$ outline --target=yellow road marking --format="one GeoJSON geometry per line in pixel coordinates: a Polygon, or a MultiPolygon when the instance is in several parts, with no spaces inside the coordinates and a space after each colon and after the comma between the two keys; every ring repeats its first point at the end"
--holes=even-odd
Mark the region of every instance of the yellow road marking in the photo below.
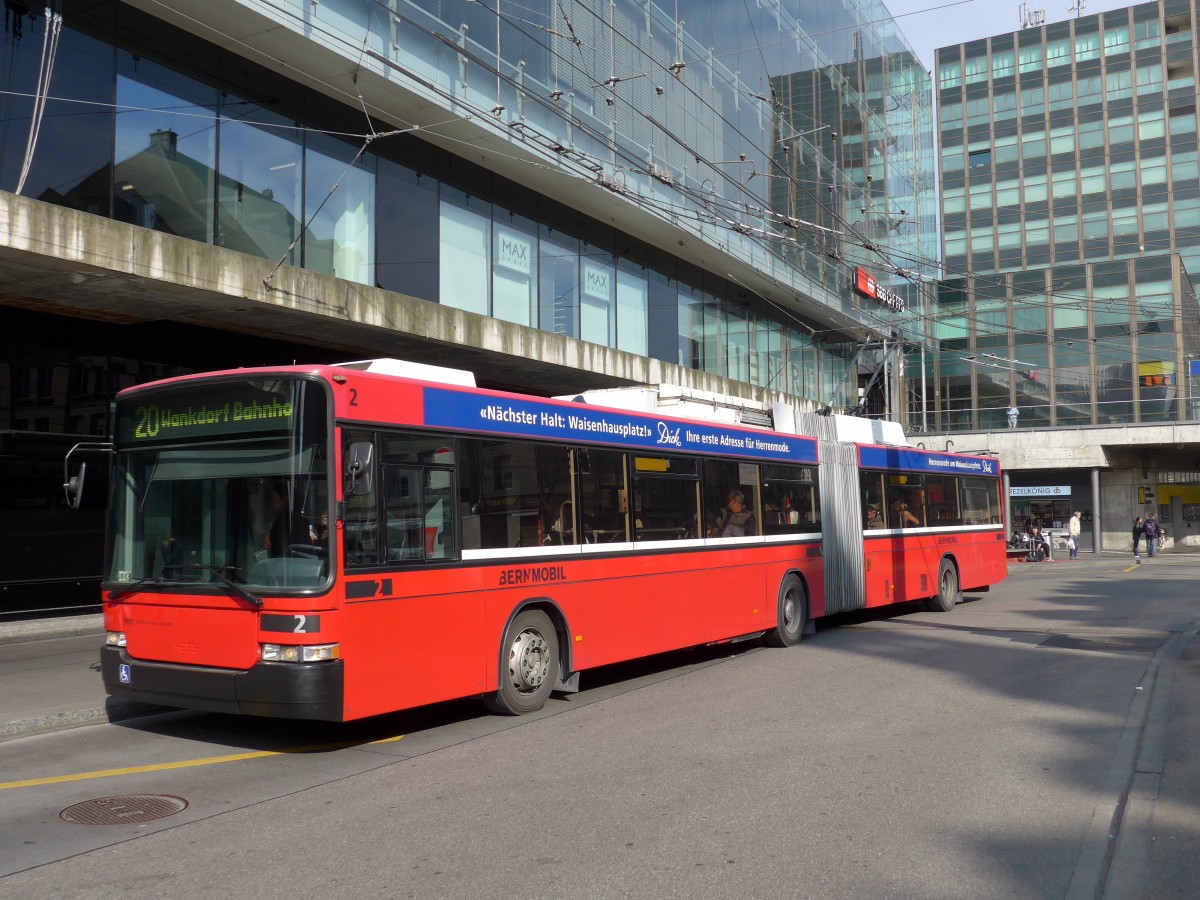
{"type": "Polygon", "coordinates": [[[401,741],[404,736],[400,735],[366,743],[350,742],[316,745],[271,751],[257,751],[196,759],[96,771],[0,783],[0,790],[71,782],[126,775],[185,768],[255,759],[291,754],[300,754],[401,741]]]}
{"type": "Polygon", "coordinates": [[[1140,563],[1136,563],[1123,570],[1123,573],[1127,573],[1135,570],[1140,567],[1140,563]]]}

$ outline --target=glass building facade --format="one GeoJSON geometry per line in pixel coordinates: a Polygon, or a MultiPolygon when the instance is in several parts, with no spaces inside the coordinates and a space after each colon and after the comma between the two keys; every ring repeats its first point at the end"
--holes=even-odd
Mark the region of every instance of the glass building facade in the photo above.
{"type": "Polygon", "coordinates": [[[676,9],[636,2],[514,4],[280,0],[239,4],[395,85],[395,91],[442,105],[447,120],[469,118],[480,142],[500,134],[535,167],[547,166],[607,188],[627,202],[631,215],[649,216],[695,237],[722,255],[711,270],[629,234],[617,216],[606,225],[583,204],[565,204],[479,163],[471,137],[434,145],[343,103],[118,3],[67,4],[49,99],[24,173],[46,17],[14,14],[9,22],[0,71],[0,188],[32,197],[443,304],[806,397],[853,405],[854,380],[844,378],[860,334],[891,334],[904,319],[849,290],[856,263],[908,298],[909,318],[926,309],[925,290],[895,273],[930,257],[935,246],[930,82],[880,3],[703,3],[683,21],[676,9]],[[780,292],[769,300],[730,275],[738,261],[780,292]],[[837,383],[848,386],[844,399],[827,396],[837,383]]]}
{"type": "Polygon", "coordinates": [[[1079,425],[1193,419],[1189,365],[1198,350],[1195,282],[1200,276],[1200,186],[1197,158],[1196,8],[1193,0],[1163,0],[940,49],[937,54],[936,83],[940,139],[944,278],[934,329],[939,349],[926,373],[935,379],[939,428],[970,429],[1002,426],[1005,408],[1018,405],[1022,426],[1079,425]]]}
{"type": "MultiPolygon", "coordinates": [[[[935,325],[939,349],[933,359],[937,410],[928,417],[939,431],[1003,429],[1007,408],[1017,405],[1022,428],[1194,420],[1200,417],[1189,369],[1200,348],[1200,305],[1179,255],[1161,254],[1142,258],[950,278],[940,284],[940,314],[935,325]]],[[[910,355],[910,380],[920,377],[917,357],[910,355]]]]}

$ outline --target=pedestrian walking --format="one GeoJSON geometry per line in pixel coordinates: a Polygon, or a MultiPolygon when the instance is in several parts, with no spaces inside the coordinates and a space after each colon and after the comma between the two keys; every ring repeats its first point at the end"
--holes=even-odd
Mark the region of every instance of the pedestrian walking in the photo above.
{"type": "Polygon", "coordinates": [[[1144,521],[1142,517],[1138,515],[1133,524],[1132,531],[1133,555],[1135,559],[1140,559],[1139,547],[1141,539],[1145,533],[1144,526],[1144,521]]]}
{"type": "Polygon", "coordinates": [[[1068,528],[1069,540],[1070,546],[1069,559],[1074,560],[1078,559],[1080,534],[1081,534],[1081,511],[1076,511],[1069,521],[1068,528]]]}
{"type": "Polygon", "coordinates": [[[1144,524],[1144,531],[1147,553],[1150,558],[1155,557],[1157,553],[1159,532],[1154,513],[1149,513],[1144,524]]]}
{"type": "Polygon", "coordinates": [[[1017,423],[1020,412],[1018,408],[1014,405],[1009,407],[1006,414],[1009,428],[1013,429],[1017,428],[1017,423]]]}

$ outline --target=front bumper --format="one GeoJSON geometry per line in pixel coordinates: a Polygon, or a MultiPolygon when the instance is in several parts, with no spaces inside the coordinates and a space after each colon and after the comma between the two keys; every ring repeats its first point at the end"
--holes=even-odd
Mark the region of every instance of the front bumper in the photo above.
{"type": "Polygon", "coordinates": [[[344,697],[344,669],[342,660],[304,664],[261,662],[244,671],[136,660],[123,648],[105,646],[101,651],[101,673],[108,695],[142,703],[226,713],[325,721],[343,721],[344,697]]]}

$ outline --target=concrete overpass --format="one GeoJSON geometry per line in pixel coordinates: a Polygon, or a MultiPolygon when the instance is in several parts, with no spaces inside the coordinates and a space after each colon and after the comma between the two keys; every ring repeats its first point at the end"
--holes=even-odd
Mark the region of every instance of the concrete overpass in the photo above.
{"type": "Polygon", "coordinates": [[[171,322],[313,347],[313,357],[296,362],[325,362],[378,357],[395,357],[473,371],[480,386],[546,395],[575,393],[590,389],[662,383],[750,400],[792,402],[807,410],[815,404],[697,370],[318,273],[97,216],[0,191],[0,306],[123,325],[171,322]]]}
{"type": "Polygon", "coordinates": [[[1159,513],[1176,543],[1200,547],[1200,522],[1185,517],[1183,494],[1190,485],[1200,492],[1200,423],[1163,423],[1134,424],[910,434],[909,441],[930,449],[990,455],[999,459],[1007,486],[1086,485],[1086,492],[1075,505],[1091,510],[1093,520],[1099,522],[1100,549],[1119,550],[1129,548],[1132,519],[1152,511],[1159,513]],[[1161,506],[1170,506],[1169,514],[1162,514],[1161,506]]]}

